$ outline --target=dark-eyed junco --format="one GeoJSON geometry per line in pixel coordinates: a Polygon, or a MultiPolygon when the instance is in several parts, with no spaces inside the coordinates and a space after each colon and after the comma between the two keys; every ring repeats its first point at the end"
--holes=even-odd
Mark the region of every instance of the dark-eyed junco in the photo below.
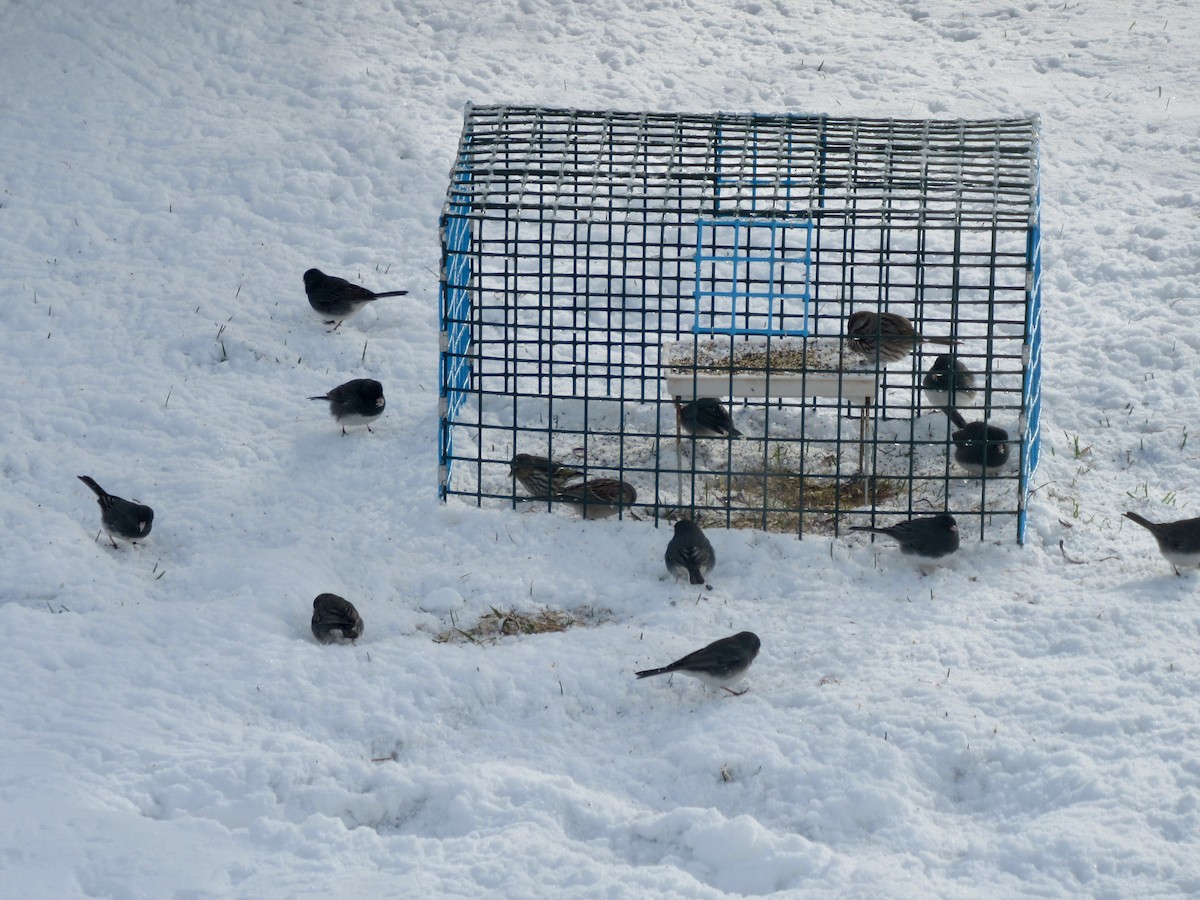
{"type": "Polygon", "coordinates": [[[311,627],[314,636],[320,643],[345,642],[353,642],[363,634],[363,622],[358,612],[352,604],[340,596],[330,593],[322,593],[314,599],[311,627]]]}
{"type": "Polygon", "coordinates": [[[902,315],[887,312],[881,313],[859,310],[847,319],[846,334],[853,349],[878,362],[888,363],[900,360],[912,353],[917,342],[923,342],[954,346],[958,341],[949,338],[928,337],[916,332],[910,320],[902,315]]]}
{"type": "Polygon", "coordinates": [[[688,577],[691,585],[704,584],[706,575],[711,571],[715,564],[715,551],[700,527],[690,520],[683,519],[674,523],[674,534],[669,542],[665,555],[665,560],[668,571],[676,578],[688,577]]]}
{"type": "Polygon", "coordinates": [[[946,512],[938,515],[915,518],[888,526],[852,526],[849,530],[887,535],[897,540],[901,553],[934,560],[952,554],[960,547],[960,537],[954,517],[946,512]]]}
{"type": "Polygon", "coordinates": [[[331,390],[325,395],[309,397],[310,400],[325,400],[329,402],[331,414],[342,427],[342,434],[346,434],[346,425],[364,424],[370,432],[369,424],[380,416],[385,408],[385,400],[381,383],[372,379],[354,379],[331,390]]]}
{"type": "Polygon", "coordinates": [[[740,437],[743,433],[736,428],[729,412],[719,401],[713,398],[700,398],[686,403],[681,403],[677,398],[674,402],[678,421],[682,430],[688,434],[693,434],[698,437],[740,437]]]}
{"type": "Polygon", "coordinates": [[[521,453],[514,456],[510,465],[510,476],[514,477],[529,493],[532,497],[546,499],[553,493],[564,489],[575,479],[584,477],[582,471],[544,457],[521,453]]]}
{"type": "Polygon", "coordinates": [[[96,494],[101,511],[102,527],[113,543],[114,549],[117,545],[116,537],[135,543],[150,533],[154,516],[153,510],[148,506],[121,498],[107,493],[90,476],[76,476],[96,494]]]}
{"type": "Polygon", "coordinates": [[[1149,530],[1156,540],[1161,554],[1174,568],[1176,575],[1180,575],[1179,567],[1200,566],[1200,517],[1166,523],[1154,523],[1133,512],[1125,512],[1125,517],[1149,530]]]}
{"type": "Polygon", "coordinates": [[[1006,430],[997,426],[988,425],[980,420],[968,424],[954,432],[952,436],[955,447],[954,458],[956,463],[972,477],[979,477],[985,474],[990,476],[998,474],[1009,460],[1011,443],[1006,430]]]}
{"type": "Polygon", "coordinates": [[[636,502],[637,494],[633,486],[626,482],[610,478],[594,478],[585,482],[567,486],[553,495],[554,499],[573,505],[585,519],[605,518],[616,514],[624,507],[630,507],[636,502]]]}
{"type": "Polygon", "coordinates": [[[714,689],[723,689],[736,696],[746,692],[733,691],[732,687],[743,679],[760,649],[760,640],[756,634],[746,631],[720,639],[699,650],[693,652],[664,667],[635,672],[637,679],[676,672],[698,679],[707,687],[714,689]]]}
{"type": "Polygon", "coordinates": [[[325,324],[333,324],[335,329],[369,303],[379,298],[406,295],[409,291],[374,292],[336,276],[330,276],[314,268],[305,272],[303,277],[306,293],[311,307],[325,320],[325,324]]]}
{"type": "Polygon", "coordinates": [[[937,356],[923,378],[922,384],[926,398],[931,405],[946,412],[959,428],[967,425],[966,421],[957,411],[958,407],[971,405],[976,399],[976,379],[974,373],[970,372],[965,365],[952,354],[947,353],[937,356]]]}

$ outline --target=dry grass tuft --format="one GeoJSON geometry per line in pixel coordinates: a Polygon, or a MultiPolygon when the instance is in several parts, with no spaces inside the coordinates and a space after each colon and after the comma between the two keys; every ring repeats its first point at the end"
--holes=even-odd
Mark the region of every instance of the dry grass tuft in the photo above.
{"type": "Polygon", "coordinates": [[[511,636],[561,632],[575,626],[594,625],[606,620],[605,614],[590,607],[583,607],[574,611],[546,609],[525,614],[512,609],[505,611],[492,607],[471,628],[465,629],[456,626],[435,636],[434,641],[440,643],[494,643],[502,638],[511,636]]]}
{"type": "Polygon", "coordinates": [[[879,506],[901,493],[903,485],[900,479],[877,478],[867,479],[858,477],[838,479],[827,475],[806,475],[784,467],[770,467],[765,472],[736,474],[729,477],[716,476],[705,481],[703,489],[709,498],[731,507],[729,522],[731,527],[759,529],[779,533],[800,533],[803,516],[803,534],[833,534],[836,518],[866,506],[879,506]]]}

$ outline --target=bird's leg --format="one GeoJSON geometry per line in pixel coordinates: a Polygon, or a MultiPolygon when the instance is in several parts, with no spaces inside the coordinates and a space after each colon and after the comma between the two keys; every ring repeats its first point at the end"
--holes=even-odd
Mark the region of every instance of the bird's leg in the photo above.
{"type": "Polygon", "coordinates": [[[346,437],[347,433],[344,425],[342,428],[342,435],[346,437]]]}
{"type": "Polygon", "coordinates": [[[745,694],[750,688],[746,688],[741,691],[736,691],[726,686],[722,686],[722,690],[726,691],[729,695],[734,696],[741,696],[745,694]]]}
{"type": "Polygon", "coordinates": [[[1181,577],[1181,573],[1178,567],[1174,564],[1172,564],[1174,570],[1177,577],[1181,577]]]}
{"type": "Polygon", "coordinates": [[[114,538],[110,535],[107,535],[109,538],[111,542],[114,549],[118,549],[118,544],[114,538]]]}

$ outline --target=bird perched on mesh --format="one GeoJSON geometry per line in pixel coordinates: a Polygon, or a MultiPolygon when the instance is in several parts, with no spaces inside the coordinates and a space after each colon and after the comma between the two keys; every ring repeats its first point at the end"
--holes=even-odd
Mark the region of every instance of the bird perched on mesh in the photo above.
{"type": "Polygon", "coordinates": [[[566,503],[572,504],[585,519],[593,519],[609,517],[619,512],[622,508],[631,506],[636,502],[637,494],[633,486],[626,482],[610,478],[594,478],[584,482],[565,487],[553,495],[553,499],[566,503]]]}
{"type": "Polygon", "coordinates": [[[408,291],[375,292],[336,276],[330,276],[313,267],[305,272],[303,278],[306,292],[310,305],[324,320],[326,324],[334,325],[334,331],[347,319],[358,313],[367,304],[381,298],[406,295],[408,291]]]}
{"type": "Polygon", "coordinates": [[[714,549],[700,527],[691,520],[683,519],[674,523],[674,534],[668,544],[665,555],[666,566],[670,574],[677,578],[688,577],[690,584],[697,585],[705,584],[705,578],[713,568],[716,561],[714,549]]]}
{"type": "Polygon", "coordinates": [[[309,397],[310,400],[324,400],[329,402],[331,414],[342,427],[342,434],[346,435],[346,426],[362,424],[371,432],[369,423],[378,418],[386,408],[382,385],[378,381],[371,379],[354,379],[331,390],[325,395],[309,397]]]}
{"type": "Polygon", "coordinates": [[[331,593],[322,593],[314,599],[311,627],[314,636],[320,643],[347,642],[352,643],[363,634],[363,622],[358,612],[350,602],[339,596],[331,593]]]}
{"type": "Polygon", "coordinates": [[[969,423],[954,432],[952,438],[955,446],[954,457],[956,463],[972,477],[997,475],[1009,460],[1011,443],[1007,430],[978,421],[969,423]]]}
{"type": "Polygon", "coordinates": [[[698,679],[707,687],[713,689],[722,689],[738,697],[746,692],[732,690],[745,676],[761,647],[760,639],[752,632],[745,631],[735,635],[720,639],[663,667],[635,672],[637,679],[676,672],[698,679]]]}
{"type": "Polygon", "coordinates": [[[952,354],[947,353],[937,356],[923,378],[922,383],[926,398],[931,405],[945,412],[960,429],[968,423],[958,412],[958,407],[972,405],[977,397],[975,375],[959,360],[952,354]]]}
{"type": "Polygon", "coordinates": [[[514,456],[510,464],[510,476],[516,479],[532,497],[546,499],[555,493],[565,489],[573,480],[584,477],[582,471],[545,457],[521,453],[514,456]]]}
{"type": "Polygon", "coordinates": [[[101,520],[103,529],[116,549],[117,545],[116,537],[135,543],[150,533],[155,513],[149,506],[121,498],[107,493],[90,476],[76,476],[94,492],[101,510],[101,520]]]}
{"type": "Polygon", "coordinates": [[[1172,565],[1177,576],[1181,574],[1180,567],[1200,566],[1200,517],[1166,523],[1154,523],[1133,512],[1125,512],[1125,517],[1149,530],[1157,542],[1161,555],[1172,565]]]}
{"type": "Polygon", "coordinates": [[[681,429],[686,433],[701,437],[739,437],[744,434],[736,428],[729,412],[719,401],[713,398],[701,398],[682,404],[679,399],[675,399],[676,415],[681,429]]]}
{"type": "Polygon", "coordinates": [[[956,339],[925,336],[915,330],[911,321],[903,315],[885,312],[856,311],[847,320],[846,334],[852,347],[878,364],[899,361],[913,352],[917,343],[924,342],[953,346],[957,343],[956,339]]]}
{"type": "Polygon", "coordinates": [[[917,556],[927,560],[942,558],[955,552],[961,543],[955,518],[947,512],[932,516],[915,518],[888,526],[852,526],[850,530],[885,535],[896,539],[902,554],[917,556]]]}

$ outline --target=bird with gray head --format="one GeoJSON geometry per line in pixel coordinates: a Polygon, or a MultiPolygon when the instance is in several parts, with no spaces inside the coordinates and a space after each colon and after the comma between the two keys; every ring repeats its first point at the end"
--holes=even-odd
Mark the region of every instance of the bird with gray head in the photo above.
{"type": "Polygon", "coordinates": [[[903,315],[887,312],[860,311],[852,313],[847,321],[846,334],[851,347],[874,361],[877,365],[901,360],[913,352],[916,345],[922,342],[953,346],[957,343],[956,339],[926,336],[916,331],[911,321],[903,315]]]}
{"type": "Polygon", "coordinates": [[[1200,518],[1194,518],[1165,523],[1154,523],[1133,512],[1125,512],[1125,517],[1149,530],[1157,542],[1161,555],[1172,565],[1177,576],[1181,575],[1180,567],[1200,566],[1200,518]]]}
{"type": "Polygon", "coordinates": [[[674,524],[674,534],[668,544],[665,555],[666,566],[670,574],[676,578],[688,577],[690,584],[695,585],[705,584],[706,577],[715,565],[715,551],[700,527],[691,520],[681,519],[674,524]]]}
{"type": "Polygon", "coordinates": [[[638,679],[677,672],[700,680],[707,688],[724,690],[733,695],[740,696],[745,690],[739,692],[731,689],[744,678],[761,647],[760,639],[753,632],[745,631],[735,635],[720,639],[663,667],[639,671],[634,674],[638,679]]]}
{"type": "Polygon", "coordinates": [[[322,593],[314,599],[311,626],[313,635],[319,643],[347,642],[352,643],[363,634],[363,622],[357,610],[350,602],[339,596],[331,593],[322,593]]]}
{"type": "Polygon", "coordinates": [[[103,529],[116,549],[117,545],[116,537],[135,543],[150,533],[155,513],[149,506],[121,498],[107,493],[89,476],[76,476],[94,492],[101,510],[101,520],[103,529]]]}
{"type": "Polygon", "coordinates": [[[976,377],[963,363],[952,354],[947,354],[937,356],[923,378],[922,385],[927,400],[932,406],[945,412],[954,422],[959,429],[968,423],[957,411],[960,406],[968,406],[974,403],[977,393],[975,389],[976,377]]]}
{"type": "Polygon", "coordinates": [[[956,522],[953,516],[947,513],[915,518],[888,526],[853,526],[848,530],[885,535],[897,540],[902,554],[920,557],[925,560],[935,560],[952,554],[959,548],[960,538],[956,522]]]}
{"type": "Polygon", "coordinates": [[[744,434],[737,429],[728,410],[716,398],[700,398],[683,404],[677,397],[674,401],[678,423],[683,432],[698,437],[740,437],[744,434]]]}
{"type": "Polygon", "coordinates": [[[955,446],[954,457],[956,463],[972,477],[995,476],[1002,470],[1009,460],[1011,443],[1008,433],[1005,429],[979,421],[969,423],[952,433],[952,438],[955,446]]]}
{"type": "Polygon", "coordinates": [[[385,401],[382,386],[378,381],[371,379],[354,379],[331,390],[325,395],[309,397],[310,400],[324,400],[329,402],[331,415],[342,427],[342,434],[346,435],[346,426],[364,424],[370,432],[370,423],[379,417],[385,409],[385,401]]]}
{"type": "Polygon", "coordinates": [[[335,330],[347,319],[353,316],[369,303],[381,298],[406,295],[408,291],[375,292],[336,276],[330,276],[313,267],[305,272],[303,278],[307,297],[311,307],[335,330]]]}

